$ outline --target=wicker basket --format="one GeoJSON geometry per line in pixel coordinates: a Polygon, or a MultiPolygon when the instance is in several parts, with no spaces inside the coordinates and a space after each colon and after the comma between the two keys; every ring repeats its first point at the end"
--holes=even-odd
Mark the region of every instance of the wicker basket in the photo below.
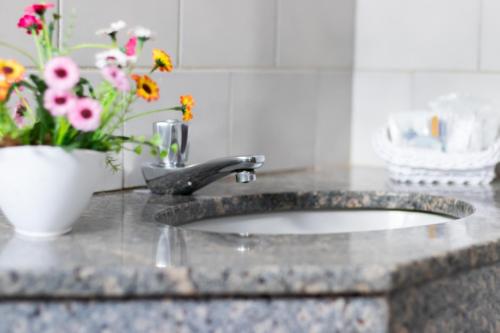
{"type": "Polygon", "coordinates": [[[477,185],[490,183],[495,177],[495,166],[500,160],[500,138],[492,145],[487,149],[479,152],[463,153],[446,153],[415,148],[404,148],[396,146],[391,142],[387,127],[376,132],[373,142],[374,148],[376,152],[385,162],[389,171],[391,179],[400,182],[422,183],[461,184],[477,185]]]}

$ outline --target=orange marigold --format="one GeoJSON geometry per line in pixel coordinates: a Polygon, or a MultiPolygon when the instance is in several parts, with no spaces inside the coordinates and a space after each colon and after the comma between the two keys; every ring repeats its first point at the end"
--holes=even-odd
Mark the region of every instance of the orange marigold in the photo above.
{"type": "Polygon", "coordinates": [[[140,75],[132,75],[132,79],[136,82],[137,89],[136,90],[137,97],[138,96],[149,102],[159,99],[159,88],[156,82],[146,75],[138,76],[140,75]]]}
{"type": "Polygon", "coordinates": [[[195,105],[195,101],[191,95],[182,95],[180,98],[181,108],[182,106],[183,120],[185,121],[189,121],[193,119],[192,109],[195,105]]]}

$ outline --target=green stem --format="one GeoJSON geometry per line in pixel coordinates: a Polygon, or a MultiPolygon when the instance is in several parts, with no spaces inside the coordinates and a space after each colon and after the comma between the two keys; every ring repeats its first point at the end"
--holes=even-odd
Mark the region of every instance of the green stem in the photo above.
{"type": "Polygon", "coordinates": [[[75,50],[91,48],[96,49],[112,49],[113,47],[112,45],[104,44],[79,44],[69,48],[69,51],[75,51],[75,50]]]}
{"type": "Polygon", "coordinates": [[[69,128],[69,122],[63,117],[58,117],[57,119],[56,140],[55,145],[57,146],[61,146],[63,142],[65,136],[69,128]]]}
{"type": "Polygon", "coordinates": [[[39,66],[35,58],[34,58],[26,51],[11,44],[6,42],[0,41],[0,46],[1,46],[12,49],[13,50],[27,57],[32,63],[38,67],[39,66]]]}
{"type": "Polygon", "coordinates": [[[48,27],[45,20],[44,16],[42,16],[43,29],[42,31],[45,44],[46,58],[48,60],[52,58],[52,44],[49,38],[48,27]]]}
{"type": "Polygon", "coordinates": [[[32,33],[33,37],[35,42],[39,63],[38,67],[41,73],[42,71],[43,73],[43,68],[44,60],[40,45],[38,36],[37,35],[35,30],[33,28],[32,33]]]}
{"type": "Polygon", "coordinates": [[[134,119],[149,115],[162,112],[169,111],[182,111],[182,107],[171,107],[173,108],[168,108],[158,109],[140,113],[129,117],[124,119],[123,122],[127,122],[134,119]]]}

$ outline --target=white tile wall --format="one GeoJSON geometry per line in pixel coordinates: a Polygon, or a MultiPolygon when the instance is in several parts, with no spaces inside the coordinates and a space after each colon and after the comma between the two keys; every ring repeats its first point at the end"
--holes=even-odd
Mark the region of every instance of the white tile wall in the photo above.
{"type": "Polygon", "coordinates": [[[478,73],[426,73],[424,72],[415,74],[414,83],[414,99],[413,106],[416,108],[422,108],[427,107],[429,101],[439,96],[455,92],[476,96],[495,104],[500,113],[500,95],[499,91],[500,83],[500,74],[478,73]]]}
{"type": "Polygon", "coordinates": [[[496,0],[482,0],[481,48],[480,51],[481,59],[481,70],[493,70],[497,71],[500,70],[500,42],[499,38],[500,34],[500,22],[498,14],[500,11],[500,1],[496,0]]]}
{"type": "Polygon", "coordinates": [[[354,34],[352,20],[355,2],[351,0],[340,0],[336,1],[326,0],[278,0],[279,6],[278,46],[278,62],[280,66],[294,66],[351,68],[353,60],[353,50],[354,34]]]}
{"type": "MultiPolygon", "coordinates": [[[[193,111],[195,117],[190,123],[189,135],[190,139],[190,162],[196,163],[228,155],[229,129],[229,74],[212,72],[181,72],[183,73],[163,74],[163,79],[159,80],[161,97],[159,101],[151,103],[142,102],[135,108],[134,112],[140,112],[179,104],[178,97],[184,94],[191,94],[195,97],[196,105],[193,111]]],[[[153,159],[146,149],[140,157],[131,152],[124,152],[125,187],[144,185],[140,167],[143,162],[153,159]]],[[[165,112],[131,121],[125,125],[125,135],[152,135],[152,122],[172,118],[180,119],[180,112],[165,112]]]]}
{"type": "Polygon", "coordinates": [[[351,164],[360,165],[379,166],[383,164],[374,151],[372,145],[372,137],[375,131],[386,123],[387,118],[390,113],[410,109],[411,105],[411,75],[406,73],[368,73],[356,73],[354,77],[353,96],[353,105],[351,129],[351,164]]]}
{"type": "MultiPolygon", "coordinates": [[[[128,24],[127,28],[119,34],[120,43],[125,44],[128,38],[127,31],[138,25],[148,27],[156,33],[154,40],[147,43],[144,49],[144,55],[140,64],[149,66],[152,62],[150,53],[153,47],[164,49],[176,62],[178,44],[179,0],[140,0],[140,4],[135,0],[63,0],[63,6],[64,24],[66,29],[64,35],[69,31],[73,20],[74,30],[68,44],[73,45],[81,43],[109,43],[108,36],[96,36],[95,32],[100,29],[108,27],[111,22],[123,20],[128,24]]],[[[74,53],[77,63],[87,66],[94,66],[94,54],[103,50],[81,50],[74,53]]]]}
{"type": "Polygon", "coordinates": [[[317,99],[317,75],[313,73],[234,73],[232,80],[232,123],[231,154],[266,154],[266,159],[265,170],[287,168],[296,168],[313,166],[317,99]]]}
{"type": "Polygon", "coordinates": [[[105,175],[102,182],[100,182],[98,186],[97,191],[108,191],[120,189],[123,187],[123,153],[118,153],[120,154],[116,154],[110,155],[114,158],[114,162],[121,166],[118,171],[113,171],[110,167],[106,166],[103,171],[105,175]]]}
{"type": "Polygon", "coordinates": [[[316,136],[316,155],[315,159],[317,168],[322,168],[348,164],[350,152],[350,126],[345,126],[351,122],[351,115],[352,73],[349,71],[331,71],[319,73],[318,106],[316,136]]]}
{"type": "Polygon", "coordinates": [[[473,70],[477,68],[478,57],[480,0],[367,0],[359,0],[357,6],[356,67],[360,68],[381,69],[410,69],[473,70]]]}
{"type": "Polygon", "coordinates": [[[184,0],[182,9],[183,13],[182,24],[182,65],[190,67],[268,67],[274,64],[275,44],[275,2],[268,0],[184,0]]]}

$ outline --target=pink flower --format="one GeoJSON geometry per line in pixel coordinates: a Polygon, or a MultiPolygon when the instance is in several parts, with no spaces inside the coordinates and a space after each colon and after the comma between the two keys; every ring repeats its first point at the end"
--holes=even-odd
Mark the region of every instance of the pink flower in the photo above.
{"type": "Polygon", "coordinates": [[[131,37],[125,46],[125,52],[127,56],[135,56],[136,54],[137,37],[131,37]]]}
{"type": "Polygon", "coordinates": [[[121,70],[117,67],[113,66],[109,66],[102,69],[101,72],[104,78],[109,82],[118,90],[124,92],[128,92],[130,89],[130,84],[126,74],[121,70]]]}
{"type": "Polygon", "coordinates": [[[49,87],[59,90],[69,90],[73,88],[78,82],[80,78],[79,69],[75,62],[71,59],[67,57],[56,57],[49,61],[46,65],[44,76],[45,80],[49,87]]]}
{"type": "Polygon", "coordinates": [[[69,113],[68,116],[69,121],[74,128],[82,131],[87,132],[92,131],[98,128],[100,123],[100,118],[102,109],[98,101],[88,98],[81,98],[77,100],[76,105],[69,113]]]}
{"type": "Polygon", "coordinates": [[[41,16],[44,15],[44,14],[46,10],[54,8],[56,6],[52,3],[45,3],[47,4],[42,3],[40,4],[34,4],[29,6],[25,8],[25,14],[31,15],[35,15],[36,14],[41,16]]]}
{"type": "Polygon", "coordinates": [[[32,15],[26,14],[19,19],[18,23],[18,27],[20,28],[24,28],[28,34],[32,34],[33,30],[38,35],[39,31],[43,29],[43,25],[41,21],[39,19],[32,15]]]}
{"type": "Polygon", "coordinates": [[[44,96],[44,107],[54,116],[60,116],[68,113],[75,108],[76,104],[76,97],[72,94],[70,92],[53,89],[47,89],[44,96]]]}

